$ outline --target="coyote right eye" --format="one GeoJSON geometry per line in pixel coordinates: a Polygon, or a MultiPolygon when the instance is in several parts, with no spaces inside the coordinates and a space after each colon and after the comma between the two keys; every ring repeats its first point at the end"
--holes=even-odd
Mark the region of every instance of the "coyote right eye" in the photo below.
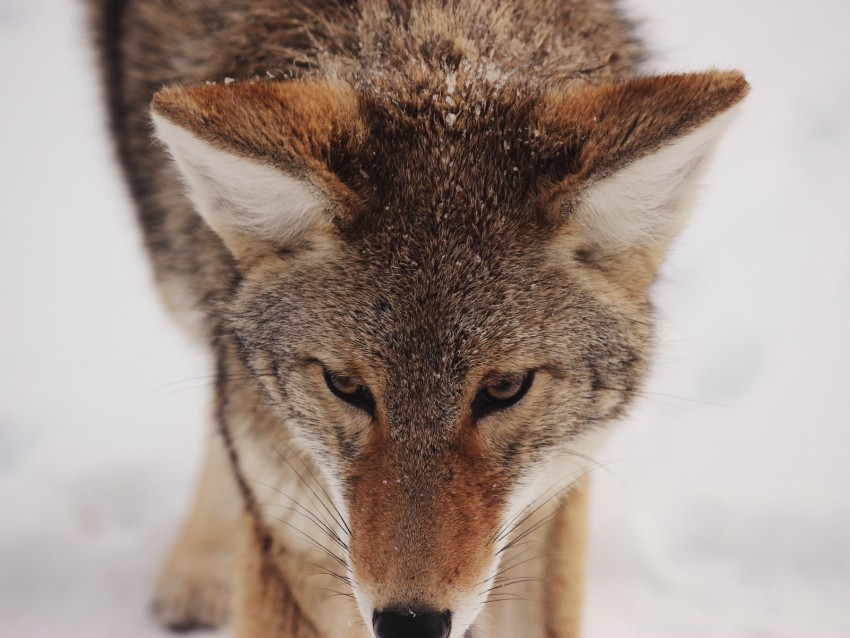
{"type": "Polygon", "coordinates": [[[493,412],[507,408],[519,402],[526,394],[534,379],[534,371],[532,370],[524,374],[510,375],[493,380],[480,389],[475,398],[472,405],[473,418],[477,420],[493,412]]]}
{"type": "Polygon", "coordinates": [[[364,385],[355,383],[350,377],[340,374],[331,372],[323,368],[324,379],[329,390],[338,398],[345,402],[366,412],[373,418],[375,414],[375,403],[374,398],[370,390],[364,385]]]}

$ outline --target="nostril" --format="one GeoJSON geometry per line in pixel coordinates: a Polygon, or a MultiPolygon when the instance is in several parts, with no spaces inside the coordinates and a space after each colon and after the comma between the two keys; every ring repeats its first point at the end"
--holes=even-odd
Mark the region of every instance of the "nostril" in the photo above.
{"type": "Polygon", "coordinates": [[[411,610],[396,611],[392,610],[375,611],[373,615],[373,628],[377,638],[448,638],[451,628],[451,612],[447,611],[442,613],[426,612],[421,613],[411,610]]]}

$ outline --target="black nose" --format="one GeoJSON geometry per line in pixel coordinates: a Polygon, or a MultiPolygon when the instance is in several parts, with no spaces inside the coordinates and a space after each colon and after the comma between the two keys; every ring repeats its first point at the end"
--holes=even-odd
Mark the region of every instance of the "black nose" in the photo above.
{"type": "Polygon", "coordinates": [[[451,612],[438,613],[418,612],[403,609],[399,611],[388,610],[379,612],[375,611],[373,615],[373,627],[377,638],[448,638],[451,627],[451,612]]]}

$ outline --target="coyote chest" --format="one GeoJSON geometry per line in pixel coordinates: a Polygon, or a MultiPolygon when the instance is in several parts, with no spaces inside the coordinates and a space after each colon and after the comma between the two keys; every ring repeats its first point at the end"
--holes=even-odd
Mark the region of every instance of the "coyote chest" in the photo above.
{"type": "Polygon", "coordinates": [[[643,52],[629,25],[607,1],[427,0],[288,3],[266,0],[241,7],[223,0],[102,0],[96,10],[113,129],[158,280],[168,304],[214,352],[217,378],[211,435],[198,500],[157,586],[156,611],[162,623],[177,628],[230,623],[237,638],[578,636],[580,622],[586,491],[595,448],[638,391],[651,357],[652,325],[649,289],[668,246],[681,228],[698,174],[748,84],[737,71],[645,77],[635,71],[643,52]],[[160,144],[151,144],[151,118],[160,144]]]}

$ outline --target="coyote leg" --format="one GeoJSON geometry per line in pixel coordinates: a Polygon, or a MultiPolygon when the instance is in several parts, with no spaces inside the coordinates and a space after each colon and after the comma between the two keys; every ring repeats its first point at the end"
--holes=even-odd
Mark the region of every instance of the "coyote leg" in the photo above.
{"type": "Polygon", "coordinates": [[[545,616],[546,636],[554,638],[578,638],[581,633],[581,627],[586,558],[587,513],[589,481],[586,477],[567,496],[565,502],[552,521],[547,532],[547,545],[553,556],[546,569],[545,616]]]}
{"type": "Polygon", "coordinates": [[[233,638],[319,638],[319,631],[302,610],[290,583],[275,563],[286,558],[286,551],[275,546],[270,537],[261,536],[252,514],[245,514],[239,532],[239,560],[234,607],[233,638]]]}
{"type": "Polygon", "coordinates": [[[172,549],[156,584],[153,606],[156,618],[163,625],[178,631],[198,627],[217,627],[226,623],[230,611],[236,536],[243,508],[224,445],[218,432],[213,431],[208,440],[201,478],[190,515],[172,549]]]}

